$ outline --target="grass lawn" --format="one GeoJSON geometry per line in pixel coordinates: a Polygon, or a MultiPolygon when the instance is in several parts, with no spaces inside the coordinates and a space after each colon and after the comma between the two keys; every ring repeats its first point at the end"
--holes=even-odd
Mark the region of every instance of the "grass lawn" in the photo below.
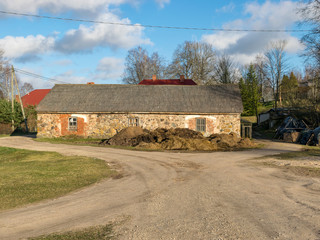
{"type": "Polygon", "coordinates": [[[257,123],[257,117],[255,116],[241,116],[241,119],[245,120],[251,123],[257,123]]]}
{"type": "Polygon", "coordinates": [[[86,138],[74,137],[58,137],[56,138],[35,138],[34,141],[41,142],[47,142],[55,144],[67,144],[82,145],[86,145],[99,146],[99,143],[103,140],[101,139],[86,138]]]}
{"type": "Polygon", "coordinates": [[[105,145],[100,145],[102,139],[84,138],[77,137],[71,138],[73,137],[58,137],[56,138],[37,138],[33,139],[34,141],[41,142],[46,142],[54,144],[67,144],[74,145],[91,146],[109,148],[121,149],[139,151],[162,151],[160,150],[148,149],[140,148],[138,149],[134,147],[128,146],[105,145]]]}
{"type": "Polygon", "coordinates": [[[273,108],[274,106],[274,101],[269,101],[271,102],[266,102],[262,104],[262,105],[258,107],[258,113],[266,112],[267,111],[273,108]]]}
{"type": "Polygon", "coordinates": [[[45,235],[33,238],[29,238],[29,240],[62,240],[60,239],[67,240],[110,240],[115,238],[112,232],[112,224],[106,224],[108,225],[94,227],[86,228],[82,230],[77,231],[73,231],[62,233],[56,233],[48,235],[45,235]]]}
{"type": "Polygon", "coordinates": [[[3,137],[9,137],[11,135],[4,134],[0,134],[0,138],[3,137]]]}
{"type": "Polygon", "coordinates": [[[46,199],[54,198],[83,187],[95,183],[104,178],[111,177],[117,175],[116,171],[110,169],[105,161],[93,158],[74,156],[64,156],[60,154],[52,152],[42,152],[16,149],[12,148],[0,147],[0,211],[16,207],[46,199]]]}

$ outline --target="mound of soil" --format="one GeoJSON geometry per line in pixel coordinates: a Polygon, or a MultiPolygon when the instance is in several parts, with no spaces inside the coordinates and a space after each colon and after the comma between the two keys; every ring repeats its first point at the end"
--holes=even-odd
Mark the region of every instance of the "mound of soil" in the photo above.
{"type": "MultiPolygon", "coordinates": [[[[220,149],[225,149],[236,148],[241,139],[241,138],[237,136],[237,134],[233,133],[227,134],[224,133],[220,134],[213,134],[208,137],[209,141],[213,144],[218,145],[216,146],[220,149]]],[[[250,139],[249,141],[251,142],[250,139]]]]}
{"type": "Polygon", "coordinates": [[[177,136],[175,136],[170,138],[162,143],[161,144],[161,149],[172,150],[182,150],[201,151],[210,151],[217,150],[217,147],[213,144],[210,143],[206,138],[198,139],[185,138],[177,136]]]}
{"type": "Polygon", "coordinates": [[[202,139],[204,138],[202,134],[202,133],[194,131],[189,129],[183,128],[169,129],[159,128],[153,131],[147,131],[146,133],[136,137],[131,140],[131,146],[136,146],[140,144],[141,142],[150,143],[162,143],[166,141],[175,137],[175,138],[192,139],[202,139]]]}
{"type": "Polygon", "coordinates": [[[145,133],[145,131],[140,127],[129,127],[122,130],[106,142],[110,145],[127,146],[131,146],[131,139],[136,137],[145,133]]]}
{"type": "Polygon", "coordinates": [[[139,127],[129,127],[124,129],[114,136],[105,142],[105,144],[123,146],[130,146],[139,148],[159,150],[180,150],[203,151],[210,151],[221,150],[225,151],[229,150],[254,147],[256,145],[249,139],[242,139],[234,133],[226,134],[213,134],[208,137],[205,137],[199,132],[184,128],[169,129],[159,128],[153,131],[145,130],[139,127]]]}

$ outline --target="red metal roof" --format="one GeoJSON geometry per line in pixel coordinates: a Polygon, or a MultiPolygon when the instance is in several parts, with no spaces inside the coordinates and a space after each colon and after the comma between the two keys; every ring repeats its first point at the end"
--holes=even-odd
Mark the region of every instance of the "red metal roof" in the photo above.
{"type": "Polygon", "coordinates": [[[149,79],[144,79],[138,84],[141,85],[198,85],[191,79],[182,79],[184,80],[176,79],[155,79],[157,80],[149,79]]]}
{"type": "Polygon", "coordinates": [[[34,105],[32,106],[38,105],[43,98],[49,93],[51,89],[36,89],[25,95],[21,98],[22,102],[23,102],[23,106],[26,107],[29,105],[34,105]]]}

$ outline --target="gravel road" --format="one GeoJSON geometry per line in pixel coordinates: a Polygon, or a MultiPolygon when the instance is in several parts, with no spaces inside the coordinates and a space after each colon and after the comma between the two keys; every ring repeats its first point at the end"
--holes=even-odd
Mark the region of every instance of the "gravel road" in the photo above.
{"type": "Polygon", "coordinates": [[[282,152],[299,150],[299,145],[267,142],[266,148],[248,151],[203,153],[142,152],[96,147],[79,146],[34,142],[31,138],[18,137],[0,138],[0,146],[4,146],[43,151],[54,151],[67,155],[74,155],[94,157],[106,160],[110,165],[123,171],[124,178],[107,180],[56,199],[44,201],[21,208],[0,212],[0,239],[21,239],[42,234],[76,229],[89,226],[105,224],[110,221],[121,222],[116,228],[116,232],[120,234],[120,239],[246,239],[313,239],[320,239],[320,179],[295,176],[276,168],[268,168],[253,164],[254,158],[282,152]]]}

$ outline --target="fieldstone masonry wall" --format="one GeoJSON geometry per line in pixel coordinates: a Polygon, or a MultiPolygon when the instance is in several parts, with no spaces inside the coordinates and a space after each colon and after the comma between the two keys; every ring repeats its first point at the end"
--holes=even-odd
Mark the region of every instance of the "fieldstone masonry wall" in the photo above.
{"type": "Polygon", "coordinates": [[[146,129],[153,130],[157,128],[188,128],[196,131],[196,118],[206,118],[206,131],[203,135],[207,136],[213,133],[227,133],[234,132],[240,135],[240,114],[223,114],[201,115],[160,114],[82,114],[46,114],[38,113],[38,137],[57,137],[69,135],[76,135],[85,137],[100,138],[109,138],[111,137],[124,128],[128,127],[129,122],[129,118],[138,118],[139,126],[146,129]],[[68,119],[71,117],[77,117],[78,121],[77,130],[73,130],[69,131],[68,126],[68,119]]]}

